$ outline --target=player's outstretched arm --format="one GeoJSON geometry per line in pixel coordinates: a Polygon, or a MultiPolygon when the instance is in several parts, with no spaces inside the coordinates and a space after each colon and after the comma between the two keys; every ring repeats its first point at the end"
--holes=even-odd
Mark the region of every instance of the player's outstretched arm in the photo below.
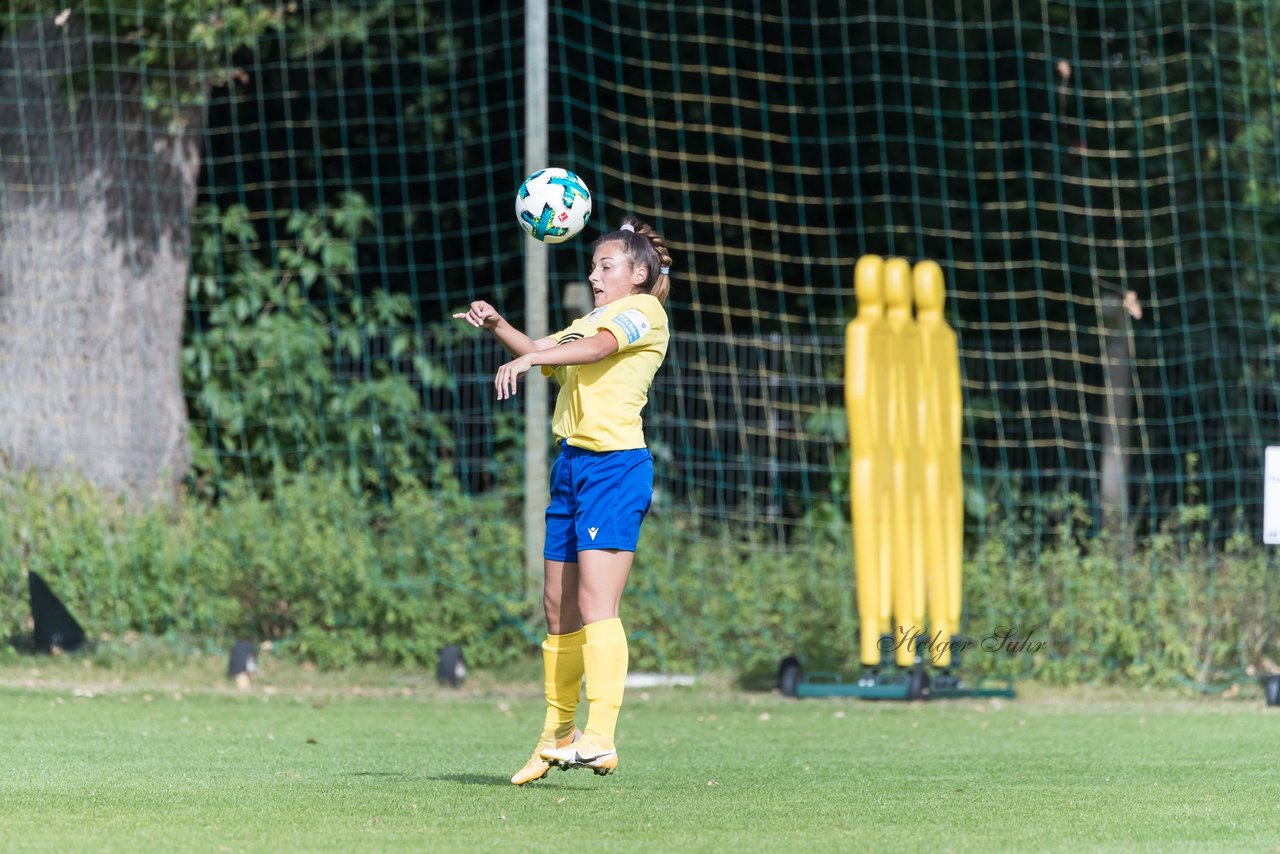
{"type": "Polygon", "coordinates": [[[514,356],[520,356],[555,346],[555,339],[550,337],[534,340],[510,324],[486,301],[474,301],[467,312],[453,314],[453,318],[464,320],[473,326],[491,331],[507,351],[514,356]]]}
{"type": "Polygon", "coordinates": [[[618,351],[618,341],[610,332],[602,332],[590,337],[521,355],[517,358],[499,367],[495,380],[497,399],[504,400],[518,393],[517,380],[534,366],[558,366],[592,364],[600,361],[618,351]]]}

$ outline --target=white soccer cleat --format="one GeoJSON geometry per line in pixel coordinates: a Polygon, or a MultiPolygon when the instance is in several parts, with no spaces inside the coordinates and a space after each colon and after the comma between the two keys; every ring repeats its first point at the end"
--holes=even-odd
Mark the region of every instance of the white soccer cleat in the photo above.
{"type": "Polygon", "coordinates": [[[576,728],[569,736],[556,740],[554,744],[544,742],[540,742],[524,767],[517,772],[511,779],[512,784],[519,786],[545,777],[550,769],[550,764],[539,755],[546,750],[551,749],[570,747],[580,736],[580,731],[576,728]]]}
{"type": "Polygon", "coordinates": [[[604,749],[578,743],[544,749],[540,755],[548,764],[566,770],[573,768],[590,768],[598,775],[603,776],[612,773],[618,766],[618,756],[615,748],[604,749]]]}

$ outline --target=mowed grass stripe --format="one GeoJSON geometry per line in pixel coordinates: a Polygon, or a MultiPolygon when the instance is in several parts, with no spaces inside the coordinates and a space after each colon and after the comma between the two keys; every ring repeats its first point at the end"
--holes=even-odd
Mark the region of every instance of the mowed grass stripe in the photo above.
{"type": "Polygon", "coordinates": [[[520,790],[506,782],[529,752],[541,709],[532,691],[485,695],[343,696],[135,692],[126,690],[81,698],[66,690],[0,689],[0,845],[9,850],[507,850],[554,851],[586,845],[602,850],[874,850],[907,845],[947,851],[1269,849],[1280,845],[1280,782],[1274,770],[1280,715],[1258,702],[1158,700],[1103,703],[1049,694],[1015,702],[952,701],[912,705],[842,701],[793,701],[774,696],[695,690],[632,691],[620,727],[621,770],[610,778],[560,770],[520,790]]]}

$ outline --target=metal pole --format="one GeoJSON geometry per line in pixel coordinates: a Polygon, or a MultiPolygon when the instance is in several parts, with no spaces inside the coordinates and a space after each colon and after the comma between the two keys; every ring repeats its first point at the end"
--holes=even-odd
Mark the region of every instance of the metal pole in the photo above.
{"type": "MultiPolygon", "coordinates": [[[[548,496],[547,435],[549,424],[546,383],[538,368],[529,373],[525,386],[525,432],[524,525],[527,588],[530,598],[536,602],[541,598],[545,525],[544,513],[548,496]]],[[[526,45],[525,92],[526,112],[525,175],[547,166],[548,68],[548,0],[526,0],[525,29],[526,45]]],[[[525,278],[526,332],[534,341],[548,334],[548,260],[546,244],[528,237],[525,242],[525,278]]]]}
{"type": "Polygon", "coordinates": [[[1100,470],[1100,499],[1104,527],[1123,538],[1126,534],[1129,473],[1129,452],[1133,402],[1132,373],[1132,353],[1121,295],[1107,294],[1102,299],[1103,348],[1102,354],[1105,373],[1106,419],[1103,425],[1100,470]]]}

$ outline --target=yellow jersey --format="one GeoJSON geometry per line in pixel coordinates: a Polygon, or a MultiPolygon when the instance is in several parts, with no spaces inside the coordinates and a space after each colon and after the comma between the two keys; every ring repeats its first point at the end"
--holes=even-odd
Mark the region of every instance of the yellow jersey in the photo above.
{"type": "Polygon", "coordinates": [[[631,450],[645,447],[641,417],[652,381],[665,356],[669,340],[668,319],[661,303],[650,294],[634,294],[597,308],[553,336],[559,345],[607,331],[616,338],[619,350],[597,363],[566,366],[542,366],[543,375],[555,377],[561,386],[554,411],[552,428],[557,440],[579,448],[595,451],[631,450]]]}

